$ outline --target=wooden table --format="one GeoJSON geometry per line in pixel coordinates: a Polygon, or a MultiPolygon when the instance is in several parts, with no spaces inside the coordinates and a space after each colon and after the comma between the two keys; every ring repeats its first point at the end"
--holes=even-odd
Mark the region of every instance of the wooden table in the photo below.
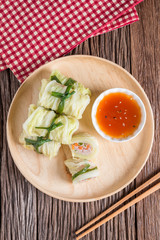
{"type": "MultiPolygon", "coordinates": [[[[1,96],[0,100],[1,110],[0,118],[1,124],[0,124],[1,172],[0,178],[1,182],[1,231],[0,240],[7,240],[13,239],[20,240],[69,240],[74,239],[74,231],[112,204],[131,191],[160,170],[160,161],[159,157],[160,153],[160,80],[158,74],[160,58],[159,44],[158,27],[158,1],[146,0],[137,7],[140,19],[140,21],[129,26],[90,39],[86,41],[73,50],[70,54],[85,54],[99,56],[117,63],[126,69],[137,79],[144,89],[151,103],[154,115],[155,123],[155,139],[152,151],[146,165],[136,179],[126,188],[113,196],[103,200],[89,203],[71,203],[58,200],[50,197],[42,193],[30,184],[21,174],[16,167],[13,161],[9,151],[6,139],[6,124],[7,114],[10,104],[15,93],[20,85],[10,70],[6,70],[0,73],[1,96]]],[[[158,191],[136,205],[127,210],[84,238],[87,240],[160,240],[160,191],[158,191]]]]}

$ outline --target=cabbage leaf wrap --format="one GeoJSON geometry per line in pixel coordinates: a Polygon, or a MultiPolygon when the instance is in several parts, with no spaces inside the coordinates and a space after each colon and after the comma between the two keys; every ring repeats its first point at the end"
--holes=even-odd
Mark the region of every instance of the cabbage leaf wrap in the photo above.
{"type": "MultiPolygon", "coordinates": [[[[53,140],[52,141],[46,142],[38,147],[38,153],[41,153],[46,156],[50,158],[50,159],[54,157],[58,154],[59,149],[61,146],[61,144],[60,143],[53,140]]],[[[27,149],[31,150],[35,150],[34,146],[31,144],[27,144],[25,139],[28,139],[32,141],[36,141],[37,139],[37,137],[35,137],[27,136],[24,132],[24,130],[20,136],[19,140],[22,145],[27,149]]]]}
{"type": "Polygon", "coordinates": [[[72,155],[73,158],[80,158],[91,159],[93,160],[96,156],[98,152],[98,143],[96,138],[87,133],[78,133],[72,136],[71,144],[69,145],[72,155]]]}
{"type": "MultiPolygon", "coordinates": [[[[38,104],[48,109],[52,109],[58,113],[72,116],[78,119],[82,119],[82,115],[90,101],[90,90],[86,90],[86,87],[85,89],[81,83],[79,87],[75,87],[75,84],[74,84],[67,86],[61,84],[56,81],[57,80],[49,81],[43,78],[40,91],[38,104]]],[[[76,85],[78,86],[79,83],[76,82],[76,85]]]]}
{"type": "Polygon", "coordinates": [[[50,81],[54,81],[53,80],[57,81],[57,82],[62,84],[66,86],[67,86],[72,83],[73,83],[73,87],[74,91],[75,89],[80,93],[78,94],[87,95],[91,96],[91,92],[89,88],[85,88],[84,85],[78,82],[71,78],[69,78],[65,76],[57,70],[54,70],[51,75],[50,77],[50,81]]]}
{"type": "Polygon", "coordinates": [[[70,158],[72,159],[68,159],[64,162],[68,170],[72,176],[72,181],[73,183],[77,183],[84,180],[92,178],[99,176],[99,172],[97,166],[92,162],[88,160],[84,159],[78,159],[70,158]]]}
{"type": "Polygon", "coordinates": [[[24,133],[28,136],[35,137],[45,137],[55,141],[58,142],[65,144],[70,144],[71,142],[72,134],[78,129],[79,125],[79,124],[78,120],[70,116],[61,115],[57,115],[54,111],[45,109],[45,108],[39,106],[35,110],[35,108],[23,125],[23,129],[24,133]]]}

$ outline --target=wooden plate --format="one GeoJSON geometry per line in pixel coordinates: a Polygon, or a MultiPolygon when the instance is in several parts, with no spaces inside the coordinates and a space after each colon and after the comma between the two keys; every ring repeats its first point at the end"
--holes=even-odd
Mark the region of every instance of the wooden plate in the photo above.
{"type": "Polygon", "coordinates": [[[89,56],[70,56],[55,60],[41,67],[28,77],[18,90],[11,104],[8,116],[7,127],[7,137],[10,150],[15,163],[25,178],[41,191],[49,195],[63,200],[79,202],[91,201],[101,199],[111,195],[119,191],[131,182],[137,175],[145,164],[150,152],[153,140],[154,130],[153,116],[150,104],[148,98],[139,84],[128,72],[119,66],[109,61],[100,58],[89,56]],[[22,130],[22,123],[26,120],[29,104],[37,102],[39,90],[42,78],[48,78],[54,69],[57,69],[64,74],[75,79],[91,89],[92,94],[91,101],[80,121],[79,131],[87,132],[95,136],[99,143],[99,154],[97,158],[97,163],[100,170],[100,175],[98,178],[83,182],[77,185],[72,185],[70,175],[65,171],[64,160],[69,156],[66,156],[66,147],[62,147],[57,157],[51,160],[33,151],[27,150],[20,145],[18,141],[19,136],[22,130]],[[107,141],[97,134],[92,124],[91,117],[91,108],[96,97],[104,90],[116,87],[126,88],[136,93],[141,99],[146,107],[147,117],[145,126],[141,133],[134,139],[123,143],[116,143],[107,141]]]}

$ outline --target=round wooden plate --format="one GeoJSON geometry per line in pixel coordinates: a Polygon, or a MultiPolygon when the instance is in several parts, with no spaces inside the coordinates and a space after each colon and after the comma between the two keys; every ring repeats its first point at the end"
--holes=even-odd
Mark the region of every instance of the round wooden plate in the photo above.
{"type": "Polygon", "coordinates": [[[43,192],[53,197],[68,201],[81,202],[92,201],[104,198],[113,194],[119,191],[131,182],[137,175],[145,164],[151,150],[154,132],[154,126],[152,110],[148,99],[145,93],[137,81],[125,70],[119,66],[107,60],[91,56],[82,56],[78,55],[61,58],[44,65],[31,74],[21,86],[18,90],[11,104],[8,116],[7,127],[7,135],[9,147],[14,161],[18,168],[28,181],[32,183],[37,188],[43,192]],[[19,143],[18,139],[22,129],[22,123],[26,120],[29,104],[37,102],[41,79],[46,78],[48,79],[53,69],[57,69],[65,75],[74,79],[90,88],[92,93],[91,102],[84,112],[83,117],[80,121],[80,126],[78,131],[82,131],[87,132],[96,137],[99,143],[99,153],[97,157],[97,162],[100,172],[100,176],[94,179],[82,182],[78,184],[72,184],[70,175],[66,171],[64,161],[68,156],[69,151],[67,146],[61,147],[57,157],[50,160],[42,155],[36,153],[36,152],[24,149],[19,143]],[[92,125],[91,116],[91,110],[94,101],[99,94],[105,90],[114,87],[118,87],[126,88],[134,92],[140,97],[144,104],[146,109],[147,117],[145,126],[141,133],[134,139],[123,143],[116,143],[106,140],[99,136],[92,125]]]}

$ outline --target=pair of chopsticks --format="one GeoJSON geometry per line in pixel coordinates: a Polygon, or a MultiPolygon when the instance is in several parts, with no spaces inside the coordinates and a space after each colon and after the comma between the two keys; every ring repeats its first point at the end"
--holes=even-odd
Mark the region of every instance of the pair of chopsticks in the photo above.
{"type": "Polygon", "coordinates": [[[154,176],[140,186],[136,189],[120,200],[112,206],[99,215],[84,226],[78,230],[76,231],[76,235],[80,234],[81,235],[77,236],[76,237],[77,240],[80,239],[89,233],[97,228],[110,220],[127,209],[140,201],[154,192],[160,189],[160,182],[159,182],[132,200],[124,205],[114,212],[99,222],[97,223],[96,222],[98,221],[107,214],[118,207],[123,203],[128,200],[136,194],[143,190],[151,184],[158,180],[160,177],[160,172],[154,176]],[[94,224],[95,223],[96,223],[94,226],[90,226],[94,224]],[[85,231],[83,230],[88,229],[85,231]]]}

